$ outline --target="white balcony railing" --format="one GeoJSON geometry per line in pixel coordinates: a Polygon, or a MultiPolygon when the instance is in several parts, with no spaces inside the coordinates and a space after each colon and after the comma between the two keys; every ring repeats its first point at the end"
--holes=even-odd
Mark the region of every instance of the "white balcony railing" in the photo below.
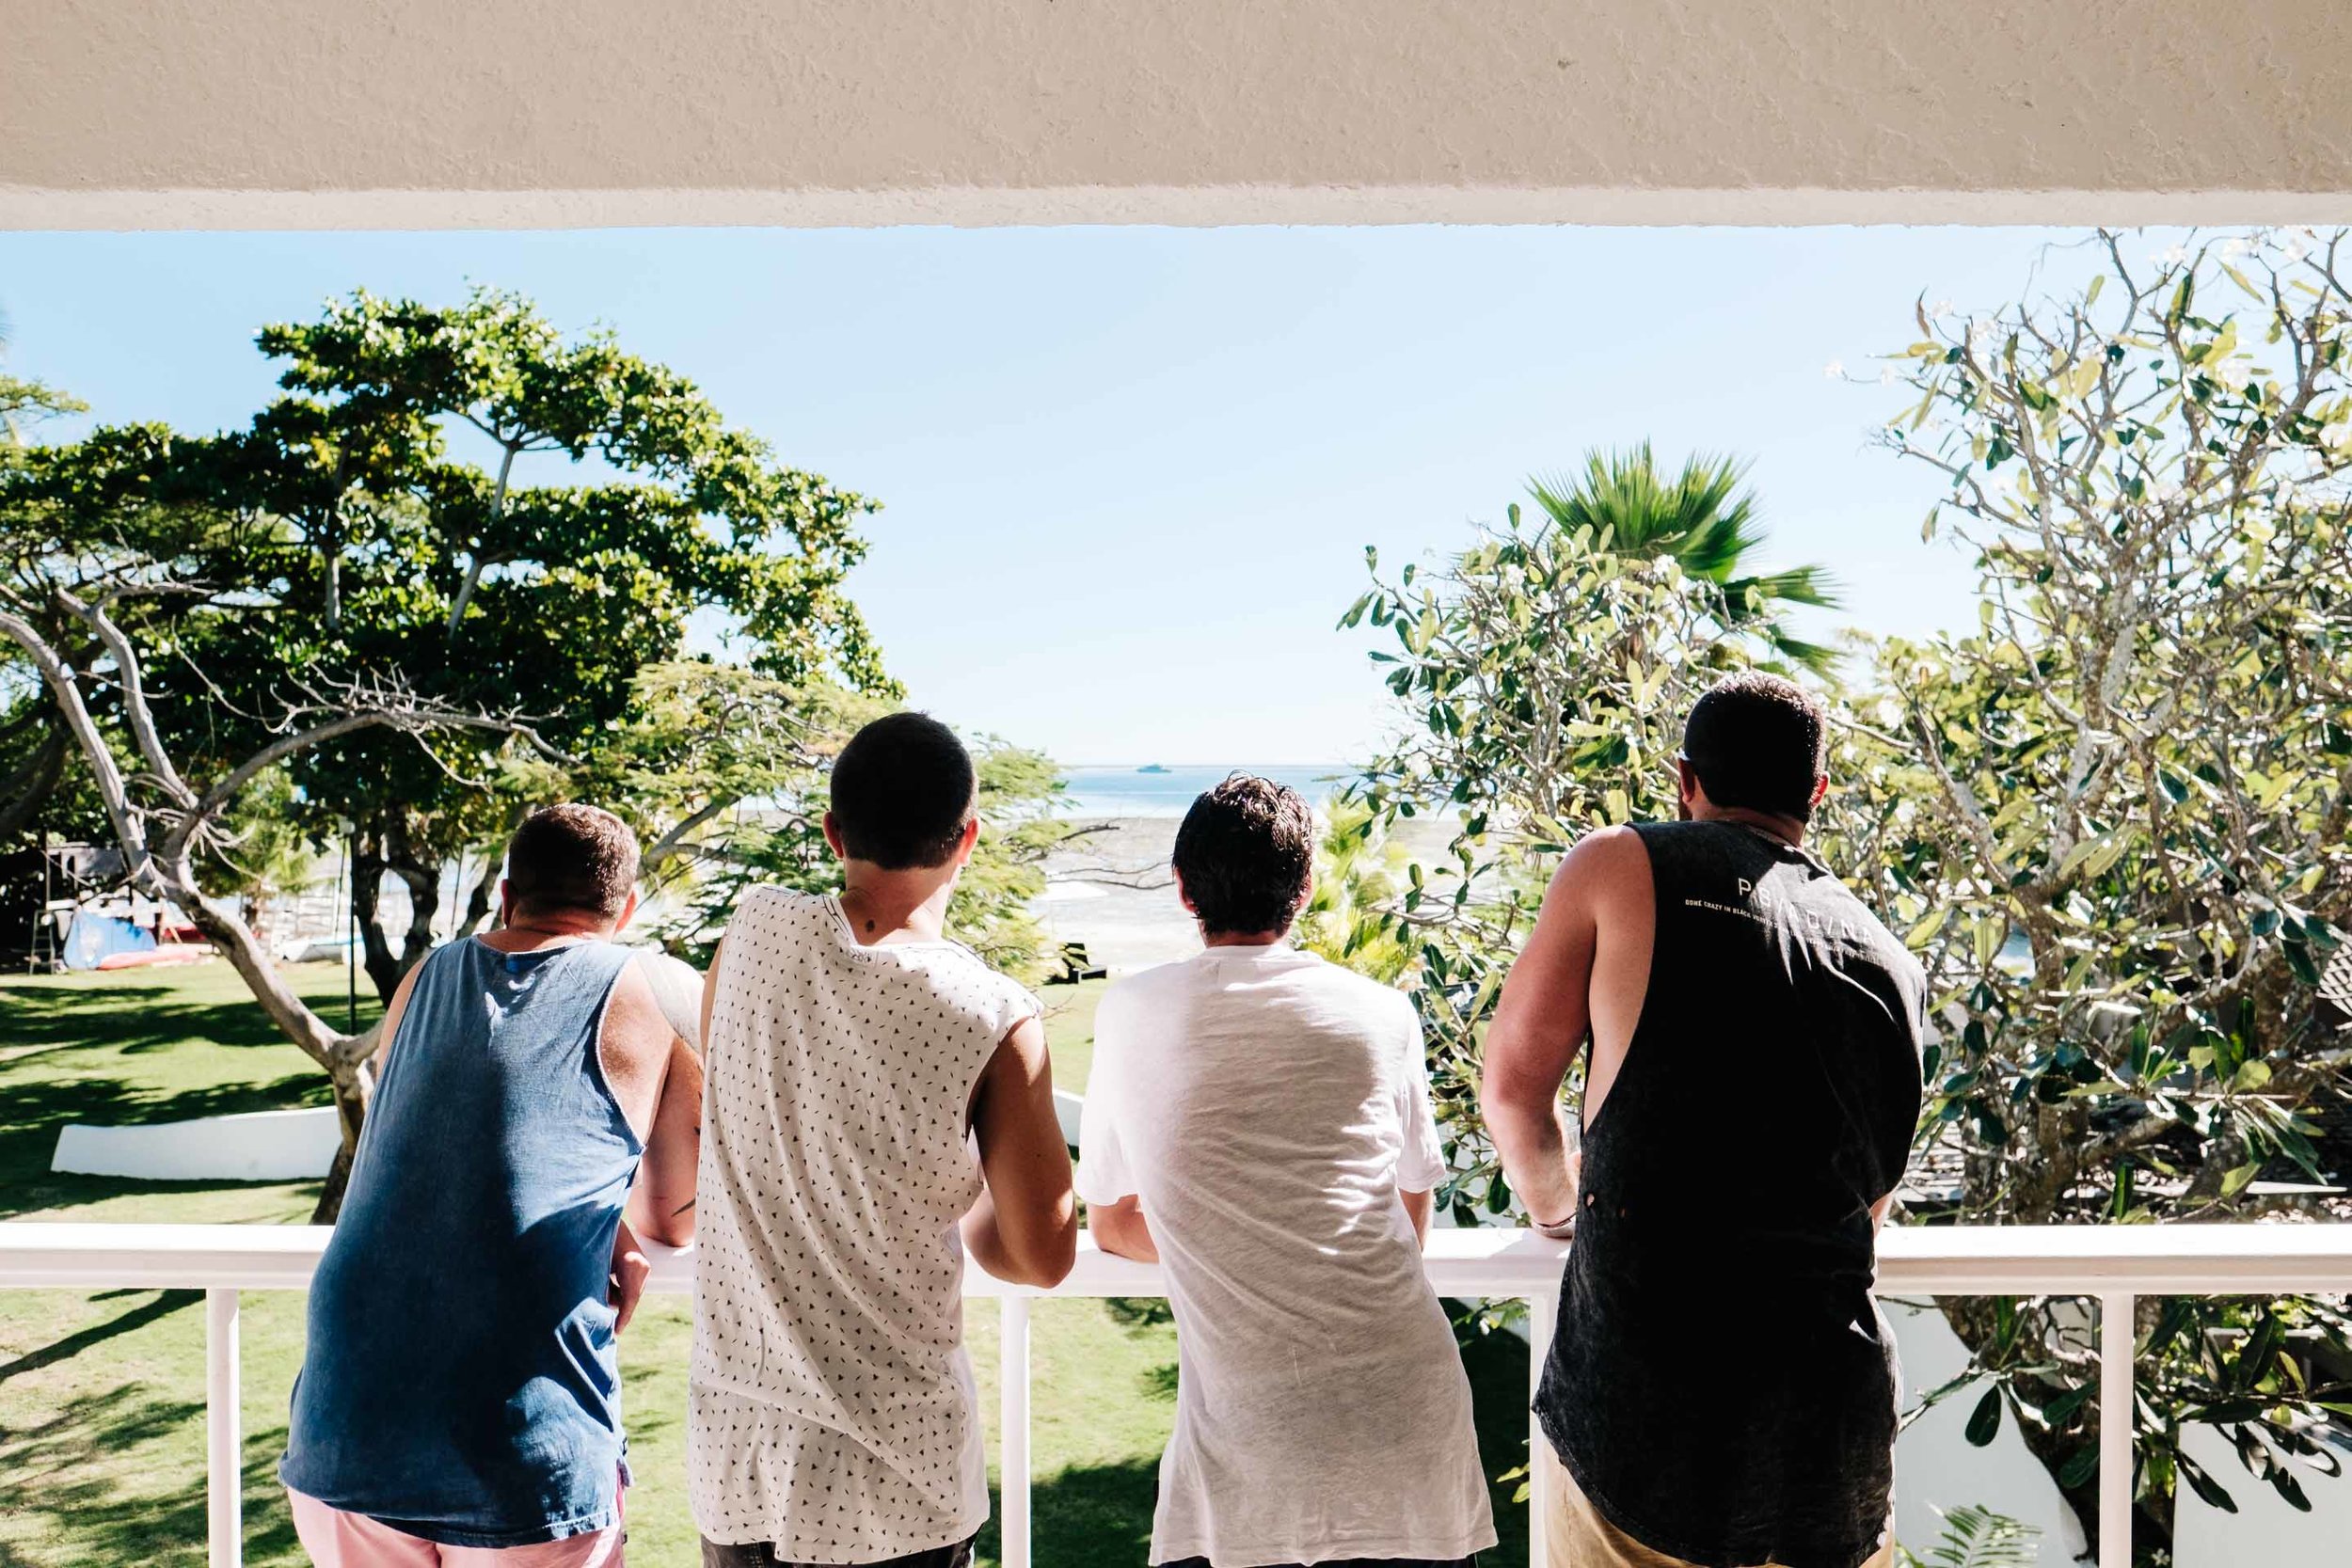
{"type": "MultiPolygon", "coordinates": [[[[2128,1568],[2130,1559],[2133,1307],[2137,1296],[2352,1293],[2352,1224],[2086,1227],[1899,1227],[1882,1237],[1881,1291],[1901,1295],[2055,1294],[2097,1298],[2101,1323],[2100,1568],[2128,1568]]],[[[238,1302],[245,1290],[306,1290],[329,1231],[322,1227],[0,1223],[0,1288],[200,1288],[207,1291],[207,1471],[210,1565],[234,1568],[241,1559],[238,1302]]],[[[1437,1230],[1426,1255],[1429,1276],[1440,1294],[1464,1298],[1519,1298],[1531,1303],[1535,1344],[1549,1340],[1565,1247],[1522,1230],[1437,1230]]],[[[1030,1568],[1028,1301],[1040,1292],[996,1281],[974,1268],[966,1275],[967,1295],[998,1297],[1002,1315],[1000,1526],[1004,1568],[1030,1568]]],[[[1075,1270],[1054,1295],[1146,1297],[1165,1294],[1160,1269],[1100,1253],[1083,1239],[1075,1270]]],[[[683,1253],[658,1256],[651,1291],[681,1294],[691,1291],[691,1262],[683,1253]]],[[[1531,1561],[1543,1563],[1546,1507],[1538,1467],[1530,1520],[1531,1561]]]]}

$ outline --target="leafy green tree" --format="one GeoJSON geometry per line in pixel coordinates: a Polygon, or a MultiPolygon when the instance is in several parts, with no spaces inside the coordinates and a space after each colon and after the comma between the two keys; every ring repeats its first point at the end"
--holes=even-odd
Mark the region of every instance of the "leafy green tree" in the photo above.
{"type": "Polygon", "coordinates": [[[1647,442],[1624,452],[1591,451],[1574,474],[1534,479],[1529,494],[1552,525],[1566,533],[1585,532],[1610,551],[1644,561],[1671,557],[1688,578],[1716,590],[1722,612],[1737,626],[1762,639],[1781,657],[1819,672],[1835,660],[1834,649],[1797,639],[1781,619],[1789,606],[1836,608],[1833,580],[1820,566],[1805,565],[1772,572],[1756,571],[1752,558],[1766,540],[1753,492],[1741,488],[1747,466],[1725,456],[1692,455],[1671,476],[1661,469],[1647,442]]]}
{"type": "MultiPolygon", "coordinates": [[[[2344,481],[2352,462],[2351,300],[2338,266],[2342,238],[2270,232],[2182,245],[2142,263],[2122,235],[2103,235],[2086,285],[1973,319],[1919,312],[1918,340],[1898,358],[1915,399],[1886,432],[1892,449],[1944,474],[1949,490],[1927,528],[1954,536],[1977,562],[1982,624],[1975,634],[1888,642],[1879,653],[1878,692],[1856,705],[1879,732],[1848,805],[1849,868],[1928,965],[1945,1037],[1931,1064],[1927,1169],[1959,1217],[2010,1223],[2242,1219],[2314,1205],[2263,1182],[2325,1179],[2310,1117],[2339,1094],[2352,1049],[2313,1018],[2314,987],[2352,912],[2352,537],[2344,481]]],[[[2300,1467],[2335,1468],[2320,1430],[2343,1394],[2326,1369],[2345,1364],[2347,1320],[2328,1303],[2183,1300],[2143,1303],[2138,1537],[2152,1552],[2167,1538],[2176,1481],[2226,1508],[2229,1493],[2180,1448],[2184,1421],[2220,1425],[2252,1474],[2301,1507],[2300,1467]]],[[[1950,1303],[1946,1309],[1981,1362],[1977,1430],[1987,1441],[2007,1413],[2092,1519],[2095,1355],[2070,1303],[1950,1303]]]]}
{"type": "MultiPolygon", "coordinates": [[[[1936,1030],[1912,1220],[2078,1223],[2247,1218],[2319,1207],[2312,1116],[2340,1094],[2352,1049],[2313,1019],[2313,988],[2352,911],[2352,386],[2344,373],[2352,304],[2335,264],[2341,240],[2275,233],[2181,249],[2141,269],[2107,236],[2099,275],[2080,290],[1966,322],[1921,314],[1919,341],[1901,356],[1917,399],[1890,425],[1890,446],[1944,472],[1951,492],[1930,525],[1972,552],[1983,589],[1977,632],[1876,645],[1865,683],[1834,690],[1833,788],[1816,825],[1824,854],[1918,954],[1931,979],[1936,1030]]],[[[1560,849],[1592,826],[1672,814],[1672,758],[1689,702],[1724,667],[1786,656],[1710,581],[1694,585],[1670,557],[1632,562],[1610,548],[1603,521],[1526,530],[1516,518],[1432,574],[1381,579],[1347,616],[1394,634],[1377,652],[1406,723],[1361,786],[1377,820],[1438,814],[1453,826],[1450,852],[1363,917],[1414,948],[1420,1002],[1440,1044],[1439,1098],[1458,1156],[1448,1199],[1464,1217],[1512,1206],[1475,1122],[1475,1056],[1493,997],[1560,849]]],[[[2177,1299],[2141,1304],[2137,1544],[2151,1561],[2165,1552],[2176,1485],[2231,1508],[2230,1489],[2183,1452],[2183,1425],[2209,1421],[2231,1437],[2250,1476],[2299,1505],[2302,1470],[2335,1468],[2324,1424],[2343,1409],[2351,1323],[2333,1303],[2177,1299]]],[[[2096,1356],[2090,1317],[2073,1301],[1942,1301],[1977,1364],[1933,1398],[1970,1396],[1979,1442],[2011,1419],[2095,1531],[2096,1356]]]]}
{"type": "MultiPolygon", "coordinates": [[[[156,426],[103,428],[74,443],[25,448],[0,464],[0,635],[38,677],[47,709],[68,734],[140,891],[176,902],[230,958],[275,1022],[326,1069],[344,1117],[347,1153],[372,1093],[372,1037],[335,1031],[286,989],[227,893],[234,807],[278,769],[290,780],[306,832],[324,839],[339,817],[358,822],[363,854],[405,879],[429,912],[443,856],[500,837],[546,769],[580,770],[606,736],[630,724],[643,670],[679,658],[691,615],[711,613],[748,647],[753,673],[803,689],[835,680],[881,693],[891,689],[842,581],[864,549],[854,527],[873,505],[776,461],[675,373],[623,354],[605,333],[565,341],[514,296],[484,293],[453,310],[356,295],[310,326],[269,328],[263,345],[289,360],[285,392],[245,430],[193,439],[156,426]],[[594,483],[521,484],[519,459],[550,453],[594,466],[594,483]],[[460,428],[493,441],[495,473],[453,455],[460,428]]],[[[428,914],[394,956],[375,932],[370,969],[386,992],[432,939],[428,914]]]]}
{"type": "MultiPolygon", "coordinates": [[[[310,323],[265,327],[259,345],[285,364],[282,394],[244,431],[204,440],[103,432],[83,447],[106,487],[270,522],[230,578],[276,582],[298,614],[272,621],[208,622],[187,651],[221,699],[184,709],[191,722],[219,724],[223,707],[248,706],[289,668],[399,670],[410,689],[458,706],[527,713],[548,746],[580,755],[629,721],[640,670],[681,657],[691,618],[714,616],[742,641],[752,669],[792,683],[830,676],[881,694],[892,689],[843,580],[865,548],[854,529],[873,503],[777,462],[761,441],[733,428],[684,376],[625,353],[608,331],[566,339],[518,296],[485,289],[449,309],[357,293],[310,323]]],[[[293,766],[310,829],[323,840],[352,824],[354,911],[371,979],[384,998],[434,942],[445,870],[455,857],[498,844],[531,798],[499,790],[503,742],[485,734],[460,758],[364,732],[325,743],[293,766]],[[387,931],[380,911],[386,879],[405,883],[410,914],[405,933],[387,931]]]]}

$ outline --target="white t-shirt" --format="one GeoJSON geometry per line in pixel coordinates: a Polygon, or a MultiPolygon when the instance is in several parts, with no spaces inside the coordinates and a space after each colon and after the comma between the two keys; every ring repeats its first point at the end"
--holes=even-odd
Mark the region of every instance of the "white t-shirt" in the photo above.
{"type": "Polygon", "coordinates": [[[1163,1460],[1151,1561],[1205,1556],[1220,1568],[1363,1558],[1455,1559],[1495,1544],[1466,1375],[1398,1192],[1434,1189],[1444,1174],[1418,1020],[1404,995],[1287,946],[1216,948],[1116,983],[1101,1000],[1083,1120],[1077,1190],[1092,1205],[1137,1196],[1166,1272],[1179,1332],[1180,1382],[1174,1431],[1163,1460]]]}
{"type": "Polygon", "coordinates": [[[972,1536],[988,1515],[976,1390],[962,1336],[961,1219],[983,1186],[965,1124],[972,1089],[999,1043],[1040,1006],[1024,989],[949,941],[859,946],[835,900],[763,887],[741,899],[726,930],[708,1040],[698,1196],[695,1328],[690,1380],[688,1463],[691,1506],[701,1533],[719,1544],[773,1544],[786,1560],[866,1562],[929,1550],[972,1536]]]}

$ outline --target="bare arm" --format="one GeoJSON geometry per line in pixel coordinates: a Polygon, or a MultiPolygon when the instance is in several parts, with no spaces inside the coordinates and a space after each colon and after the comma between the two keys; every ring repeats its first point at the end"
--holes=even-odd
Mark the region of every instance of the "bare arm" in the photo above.
{"type": "Polygon", "coordinates": [[[1535,928],[1506,979],[1486,1043],[1481,1082],[1481,1109],[1511,1185],[1537,1224],[1572,1222],[1577,1203],[1576,1173],[1570,1163],[1560,1089],[1592,1026],[1592,985],[1598,933],[1597,911],[1613,882],[1629,875],[1628,854],[1639,860],[1639,876],[1647,879],[1646,855],[1630,831],[1613,830],[1588,836],[1566,857],[1551,882],[1535,928]]]}
{"type": "Polygon", "coordinates": [[[638,1236],[668,1245],[682,1245],[692,1240],[694,1186],[699,1149],[702,1073],[699,1056],[669,1022],[644,972],[632,962],[616,980],[603,1020],[599,1056],[609,1086],[644,1149],[625,1216],[638,1236]]]}
{"type": "Polygon", "coordinates": [[[674,1037],[639,1172],[629,1198],[628,1219],[640,1234],[667,1245],[683,1246],[693,1239],[704,1071],[699,1054],[684,1038],[674,1037]]]}
{"type": "Polygon", "coordinates": [[[1120,1257],[1154,1264],[1160,1259],[1141,1206],[1139,1196],[1128,1195],[1110,1205],[1089,1204],[1087,1226],[1099,1249],[1120,1257]]]}
{"type": "Polygon", "coordinates": [[[1399,1196],[1414,1229],[1417,1242],[1425,1249],[1433,1213],[1433,1192],[1428,1190],[1417,1191],[1400,1190],[1399,1196]]]}
{"type": "Polygon", "coordinates": [[[985,1185],[981,1198],[961,1222],[965,1247],[988,1273],[1010,1282],[1050,1289],[1067,1276],[1075,1260],[1076,1221],[1071,1161],[1053,1102],[1051,1072],[1041,1022],[1035,1016],[1025,1020],[999,1044],[975,1087],[971,1110],[985,1185]]]}
{"type": "Polygon", "coordinates": [[[409,970],[400,982],[380,1021],[378,1034],[379,1042],[373,1059],[373,1071],[380,1078],[400,1022],[404,1016],[422,965],[419,964],[409,970]]]}

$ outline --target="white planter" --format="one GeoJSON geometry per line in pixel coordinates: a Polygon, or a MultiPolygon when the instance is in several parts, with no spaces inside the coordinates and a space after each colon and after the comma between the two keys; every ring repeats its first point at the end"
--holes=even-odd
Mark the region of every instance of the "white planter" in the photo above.
{"type": "Polygon", "coordinates": [[[52,1163],[52,1171],[160,1180],[280,1180],[319,1179],[327,1173],[341,1142],[339,1119],[332,1106],[207,1117],[177,1122],[119,1127],[70,1125],[61,1130],[52,1163]]]}

